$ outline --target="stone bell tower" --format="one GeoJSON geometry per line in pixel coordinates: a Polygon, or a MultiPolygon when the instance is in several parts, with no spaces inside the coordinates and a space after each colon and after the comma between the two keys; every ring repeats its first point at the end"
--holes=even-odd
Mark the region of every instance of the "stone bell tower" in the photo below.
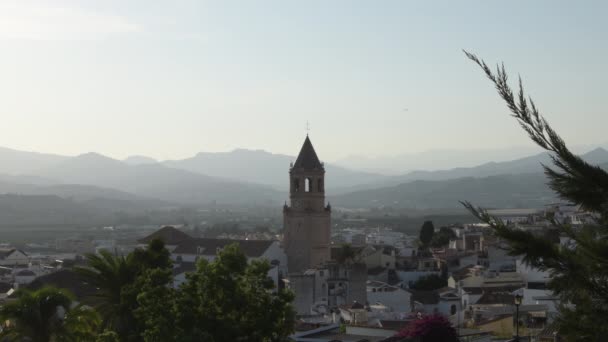
{"type": "Polygon", "coordinates": [[[325,204],[325,170],[316,153],[310,140],[308,134],[296,160],[291,166],[289,173],[290,177],[290,203],[284,205],[284,246],[288,261],[288,269],[289,273],[301,272],[330,260],[330,241],[331,207],[325,204]]]}

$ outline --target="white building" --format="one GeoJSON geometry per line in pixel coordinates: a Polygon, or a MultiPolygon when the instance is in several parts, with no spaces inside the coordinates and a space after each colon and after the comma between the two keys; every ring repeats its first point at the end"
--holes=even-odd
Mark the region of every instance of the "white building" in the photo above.
{"type": "Polygon", "coordinates": [[[407,313],[411,312],[411,293],[399,287],[393,286],[383,282],[375,281],[367,281],[367,300],[370,305],[384,305],[392,312],[407,313]]]}

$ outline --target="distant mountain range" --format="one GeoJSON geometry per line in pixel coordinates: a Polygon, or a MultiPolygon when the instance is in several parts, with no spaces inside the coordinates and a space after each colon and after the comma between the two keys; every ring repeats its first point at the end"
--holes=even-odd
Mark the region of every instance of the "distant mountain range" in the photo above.
{"type": "Polygon", "coordinates": [[[64,183],[93,185],[100,187],[116,189],[144,197],[160,199],[173,202],[180,205],[206,205],[213,202],[235,204],[256,204],[279,203],[281,199],[281,193],[267,186],[251,183],[234,181],[168,167],[160,163],[150,164],[132,165],[94,153],[89,153],[64,160],[50,167],[37,171],[37,175],[64,183]]]}
{"type": "MultiPolygon", "coordinates": [[[[335,164],[346,168],[390,175],[400,175],[417,170],[427,170],[431,171],[440,170],[447,170],[455,168],[469,168],[486,163],[490,161],[497,162],[505,162],[539,154],[542,150],[538,147],[534,145],[525,146],[491,149],[462,150],[452,149],[438,149],[415,153],[408,153],[391,156],[375,157],[351,156],[334,161],[335,164]]],[[[571,146],[572,151],[579,154],[587,152],[598,146],[604,146],[608,147],[608,143],[598,145],[579,145],[571,146]]]]}
{"type": "MultiPolygon", "coordinates": [[[[330,199],[338,206],[363,208],[378,207],[411,208],[419,209],[440,208],[453,208],[459,205],[459,201],[468,200],[482,206],[500,208],[529,207],[539,207],[557,199],[553,191],[548,188],[542,165],[552,166],[550,155],[546,152],[536,155],[507,162],[489,163],[470,168],[459,168],[437,171],[417,171],[385,180],[383,185],[378,183],[361,185],[349,192],[337,194],[330,199]]],[[[597,148],[580,156],[588,162],[608,169],[608,151],[602,148],[597,148]]]]}
{"type": "MultiPolygon", "coordinates": [[[[291,156],[241,149],[223,153],[200,153],[191,158],[159,162],[149,157],[135,156],[121,161],[95,153],[88,153],[73,157],[19,151],[0,148],[0,192],[34,196],[53,195],[90,206],[98,206],[108,210],[131,209],[136,210],[172,206],[189,206],[202,207],[211,203],[241,205],[279,206],[288,196],[287,190],[289,164],[296,159],[291,156]]],[[[456,208],[459,200],[470,200],[484,206],[501,207],[536,206],[554,200],[553,194],[544,184],[541,163],[550,164],[549,154],[543,153],[509,161],[487,163],[474,167],[458,168],[436,171],[416,171],[396,176],[389,176],[349,169],[325,163],[328,197],[336,207],[363,208],[388,206],[402,208],[456,208]]],[[[594,164],[608,164],[608,151],[598,148],[583,155],[584,159],[594,164]]]]}
{"type": "MultiPolygon", "coordinates": [[[[288,188],[289,182],[288,173],[290,165],[296,158],[292,156],[271,153],[260,150],[237,149],[230,152],[208,153],[200,153],[191,158],[181,160],[167,161],[162,163],[167,166],[216,177],[220,177],[268,185],[285,192],[288,188]]],[[[378,174],[356,171],[325,163],[327,191],[363,184],[378,182],[383,180],[387,177],[378,174]]]]}

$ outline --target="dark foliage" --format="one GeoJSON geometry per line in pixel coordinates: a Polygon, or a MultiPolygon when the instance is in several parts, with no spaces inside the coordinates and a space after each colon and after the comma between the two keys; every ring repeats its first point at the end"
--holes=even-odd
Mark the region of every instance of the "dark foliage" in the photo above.
{"type": "Polygon", "coordinates": [[[419,238],[422,245],[424,246],[428,246],[432,239],[434,234],[434,226],[432,221],[425,221],[422,226],[420,230],[419,238]]]}
{"type": "Polygon", "coordinates": [[[406,326],[406,328],[399,332],[395,337],[400,337],[407,341],[407,339],[414,339],[421,342],[458,342],[459,340],[456,331],[447,318],[441,315],[437,314],[422,317],[413,321],[406,326]]]}
{"type": "Polygon", "coordinates": [[[598,166],[592,165],[570,151],[564,142],[540,113],[533,100],[525,95],[521,78],[519,80],[519,90],[516,95],[508,84],[508,78],[504,66],[497,66],[496,71],[492,71],[484,61],[465,51],[466,56],[479,65],[493,84],[515,118],[535,143],[551,153],[553,167],[543,165],[550,186],[560,198],[596,215],[596,222],[582,229],[576,229],[567,224],[552,222],[560,235],[568,238],[569,243],[565,245],[556,244],[555,231],[550,239],[508,226],[498,219],[489,215],[484,209],[475,207],[469,202],[463,203],[475,216],[492,227],[496,235],[509,243],[509,254],[514,255],[522,255],[525,262],[541,270],[549,272],[552,278],[548,286],[563,300],[558,321],[560,334],[566,337],[568,341],[603,341],[608,334],[608,326],[604,323],[608,313],[608,209],[608,173],[598,166]]]}
{"type": "Polygon", "coordinates": [[[439,289],[443,287],[447,286],[447,280],[441,276],[434,274],[429,275],[421,277],[416,281],[411,284],[410,288],[417,290],[422,290],[429,291],[439,289]]]}
{"type": "Polygon", "coordinates": [[[456,238],[456,235],[453,230],[447,227],[441,227],[439,232],[433,235],[432,240],[431,238],[430,246],[434,248],[438,248],[443,247],[449,244],[449,241],[456,238]]]}

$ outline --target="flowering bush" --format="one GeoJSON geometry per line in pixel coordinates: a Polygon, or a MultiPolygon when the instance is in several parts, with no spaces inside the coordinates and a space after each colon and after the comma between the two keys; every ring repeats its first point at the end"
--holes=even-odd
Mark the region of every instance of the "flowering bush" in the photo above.
{"type": "Polygon", "coordinates": [[[442,315],[434,314],[435,315],[424,316],[411,322],[395,336],[397,337],[406,339],[409,338],[417,339],[422,342],[459,342],[456,331],[447,318],[442,315]]]}

